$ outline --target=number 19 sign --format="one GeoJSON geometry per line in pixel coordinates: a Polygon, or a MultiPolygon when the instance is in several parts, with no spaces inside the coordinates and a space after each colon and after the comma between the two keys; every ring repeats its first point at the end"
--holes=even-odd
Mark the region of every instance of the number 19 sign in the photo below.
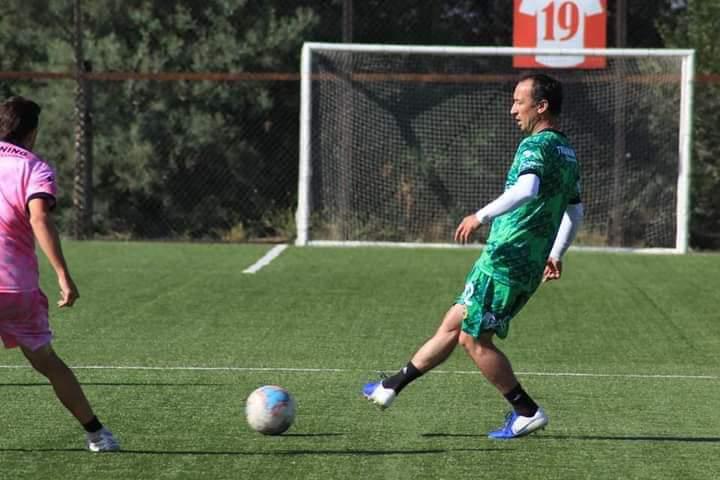
{"type": "MultiPolygon", "coordinates": [[[[606,48],[607,0],[514,0],[514,21],[513,34],[515,47],[529,47],[563,49],[592,48],[606,48]]],[[[604,68],[606,64],[605,57],[567,56],[514,56],[513,67],[584,68],[604,68]]]]}

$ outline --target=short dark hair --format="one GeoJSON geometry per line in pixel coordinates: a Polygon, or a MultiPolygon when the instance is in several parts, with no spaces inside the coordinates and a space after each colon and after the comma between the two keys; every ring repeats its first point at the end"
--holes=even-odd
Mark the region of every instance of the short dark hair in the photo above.
{"type": "Polygon", "coordinates": [[[521,77],[518,83],[527,80],[533,80],[533,85],[531,94],[534,102],[537,103],[543,100],[547,100],[549,112],[554,115],[559,115],[562,110],[563,92],[561,82],[554,78],[542,73],[530,73],[521,77]]]}
{"type": "Polygon", "coordinates": [[[0,140],[16,144],[24,140],[28,134],[38,126],[41,107],[33,101],[20,96],[13,96],[0,103],[0,140]]]}

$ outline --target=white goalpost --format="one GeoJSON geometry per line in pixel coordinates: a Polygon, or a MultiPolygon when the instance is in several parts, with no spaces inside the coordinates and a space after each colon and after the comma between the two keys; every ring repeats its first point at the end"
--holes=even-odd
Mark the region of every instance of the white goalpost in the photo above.
{"type": "MultiPolygon", "coordinates": [[[[582,170],[583,193],[586,215],[575,248],[617,251],[686,253],[688,246],[691,133],[694,50],[653,49],[540,49],[501,47],[455,47],[308,43],[302,49],[301,81],[300,147],[296,245],[382,245],[412,247],[449,247],[458,222],[500,194],[517,145],[522,138],[509,113],[513,86],[523,71],[511,66],[516,55],[604,56],[606,68],[584,69],[543,69],[563,82],[564,99],[560,125],[577,151],[582,170]]],[[[486,228],[475,237],[484,240],[486,228]]]]}

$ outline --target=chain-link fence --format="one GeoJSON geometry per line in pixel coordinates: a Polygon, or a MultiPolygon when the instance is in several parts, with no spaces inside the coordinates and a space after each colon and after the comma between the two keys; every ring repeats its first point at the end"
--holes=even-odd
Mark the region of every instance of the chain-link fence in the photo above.
{"type": "Polygon", "coordinates": [[[199,239],[239,241],[255,238],[291,238],[293,234],[293,212],[297,182],[298,105],[297,81],[294,75],[277,75],[277,80],[232,79],[232,75],[220,75],[215,79],[201,76],[175,79],[90,80],[88,92],[91,108],[88,120],[84,124],[86,142],[93,144],[84,161],[92,176],[91,191],[77,191],[82,173],[76,172],[76,119],[73,114],[75,82],[68,80],[17,80],[5,83],[14,92],[20,92],[39,101],[44,106],[36,151],[58,170],[60,224],[64,233],[74,233],[77,222],[82,221],[73,210],[78,208],[78,197],[85,197],[92,213],[89,218],[92,235],[101,237],[199,239]]]}
{"type": "MultiPolygon", "coordinates": [[[[60,186],[58,215],[63,233],[81,237],[143,239],[195,239],[221,241],[290,240],[295,236],[299,119],[299,55],[303,41],[473,45],[510,45],[512,41],[512,10],[506,0],[416,2],[381,0],[314,0],[255,2],[206,1],[205,10],[193,10],[199,2],[165,2],[134,0],[131,5],[107,0],[84,4],[85,63],[75,61],[71,34],[61,31],[38,11],[28,27],[47,31],[47,48],[39,54],[23,43],[7,46],[0,64],[0,95],[21,94],[37,100],[43,107],[37,151],[58,170],[60,186]],[[78,77],[71,72],[77,63],[94,69],[82,74],[85,98],[78,103],[78,77]],[[22,46],[27,52],[10,58],[22,46]],[[87,115],[80,121],[83,107],[87,115]]],[[[74,0],[66,0],[54,14],[72,24],[74,0]]],[[[712,78],[699,78],[698,93],[718,90],[712,78]]],[[[628,32],[638,32],[643,13],[636,12],[628,32]]],[[[656,38],[644,35],[656,43],[627,46],[661,47],[656,38]]],[[[612,4],[608,38],[612,38],[612,4]]]]}

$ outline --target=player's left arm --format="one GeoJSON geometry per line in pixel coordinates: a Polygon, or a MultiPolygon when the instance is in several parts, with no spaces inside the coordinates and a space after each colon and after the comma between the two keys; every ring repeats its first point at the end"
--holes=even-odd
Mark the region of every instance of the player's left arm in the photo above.
{"type": "Polygon", "coordinates": [[[57,187],[55,181],[55,174],[51,167],[42,161],[34,161],[31,168],[27,192],[26,205],[29,222],[38,245],[48,259],[50,264],[57,274],[61,297],[58,303],[59,307],[71,306],[79,296],[77,288],[71,276],[62,251],[60,238],[51,214],[56,202],[57,187]]]}
{"type": "Polygon", "coordinates": [[[28,201],[28,208],[30,224],[38,245],[46,256],[50,264],[56,273],[60,290],[61,299],[57,303],[59,307],[72,306],[79,296],[78,288],[71,276],[62,250],[60,238],[51,215],[51,202],[45,197],[38,196],[28,201]]]}
{"type": "Polygon", "coordinates": [[[584,205],[581,202],[568,205],[564,214],[550,254],[547,260],[543,276],[543,282],[553,280],[560,279],[562,272],[562,258],[574,239],[581,224],[584,216],[584,205]]]}
{"type": "Polygon", "coordinates": [[[458,243],[466,243],[471,235],[480,225],[489,223],[495,218],[516,209],[531,200],[537,197],[540,186],[540,177],[533,173],[527,173],[520,176],[515,184],[509,188],[497,198],[473,214],[465,217],[456,230],[454,238],[458,243]]]}

